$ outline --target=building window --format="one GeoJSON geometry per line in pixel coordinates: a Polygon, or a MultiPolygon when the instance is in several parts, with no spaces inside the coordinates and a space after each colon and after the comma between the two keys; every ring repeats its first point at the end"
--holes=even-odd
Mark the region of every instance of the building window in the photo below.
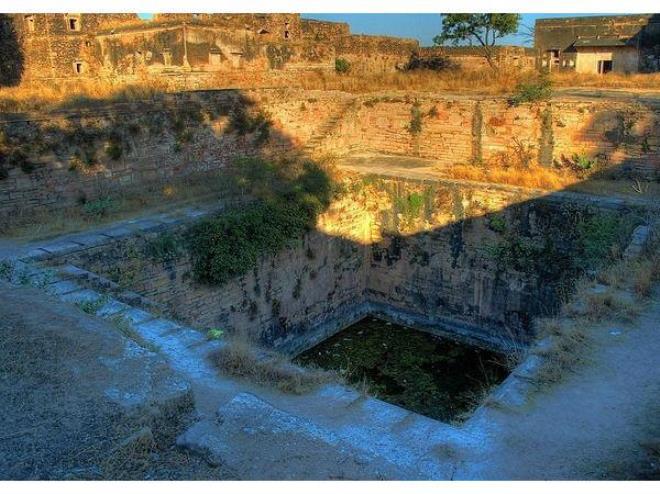
{"type": "Polygon", "coordinates": [[[81,20],[80,15],[72,15],[68,14],[66,18],[67,28],[70,31],[80,31],[81,29],[81,20]]]}
{"type": "Polygon", "coordinates": [[[85,69],[85,67],[84,62],[78,61],[73,63],[74,72],[76,75],[80,75],[84,73],[85,69]]]}
{"type": "Polygon", "coordinates": [[[560,50],[558,49],[552,49],[547,51],[548,57],[550,61],[549,62],[551,66],[559,66],[560,64],[560,50]]]}
{"type": "Polygon", "coordinates": [[[604,74],[612,71],[612,60],[599,60],[598,63],[598,73],[600,74],[604,74]]]}
{"type": "Polygon", "coordinates": [[[35,32],[35,20],[34,15],[26,15],[25,17],[24,15],[24,20],[27,32],[35,32]]]}

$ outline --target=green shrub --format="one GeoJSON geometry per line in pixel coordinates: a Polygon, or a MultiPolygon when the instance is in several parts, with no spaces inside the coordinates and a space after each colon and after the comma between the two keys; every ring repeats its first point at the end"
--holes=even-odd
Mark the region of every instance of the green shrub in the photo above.
{"type": "Polygon", "coordinates": [[[207,331],[207,339],[212,340],[218,340],[222,338],[224,334],[224,330],[219,328],[212,328],[207,331]]]}
{"type": "Polygon", "coordinates": [[[154,261],[165,262],[178,259],[183,252],[183,247],[181,239],[171,233],[166,232],[148,241],[145,246],[145,254],[154,261]]]}
{"type": "Polygon", "coordinates": [[[411,119],[407,129],[410,134],[417,135],[421,133],[422,129],[423,115],[421,111],[421,106],[419,102],[415,101],[411,108],[411,119]]]}
{"type": "Polygon", "coordinates": [[[488,227],[492,230],[500,234],[506,232],[506,219],[501,215],[493,215],[488,218],[488,227]]]}
{"type": "Polygon", "coordinates": [[[601,213],[581,219],[577,225],[578,243],[578,262],[582,268],[597,268],[614,259],[620,252],[623,246],[630,236],[637,223],[631,217],[618,215],[613,213],[601,213]]]}
{"type": "Polygon", "coordinates": [[[514,95],[511,97],[510,102],[514,107],[523,103],[531,103],[535,102],[546,101],[550,99],[552,95],[552,89],[550,80],[544,77],[536,81],[526,83],[522,82],[517,85],[514,95]]]}
{"type": "Polygon", "coordinates": [[[211,284],[221,284],[234,277],[245,273],[255,266],[259,257],[264,254],[274,254],[287,244],[290,239],[300,237],[310,224],[311,215],[301,204],[282,202],[258,202],[248,206],[231,210],[213,218],[203,220],[190,229],[189,242],[194,277],[199,281],[211,284]]]}
{"type": "Polygon", "coordinates": [[[117,208],[116,200],[110,197],[103,197],[105,198],[100,198],[93,201],[87,202],[83,205],[83,211],[87,216],[99,218],[105,216],[117,208]]]}
{"type": "Polygon", "coordinates": [[[259,145],[266,141],[269,136],[270,128],[272,123],[268,114],[262,111],[259,112],[255,115],[250,115],[243,106],[236,106],[230,113],[229,132],[235,132],[239,135],[255,134],[255,139],[259,145]]]}
{"type": "Polygon", "coordinates": [[[254,203],[224,212],[215,217],[203,219],[189,230],[186,242],[191,258],[194,276],[197,281],[212,284],[220,284],[253,268],[260,256],[277,252],[291,240],[301,237],[307,229],[313,225],[318,214],[329,204],[332,192],[332,184],[326,173],[312,162],[304,162],[299,170],[296,164],[297,176],[292,179],[290,175],[295,172],[285,162],[279,165],[257,158],[246,158],[237,161],[234,172],[237,183],[246,188],[248,193],[257,199],[254,203]]]}
{"type": "Polygon", "coordinates": [[[591,159],[584,154],[573,154],[573,162],[576,168],[583,171],[589,170],[597,166],[597,159],[591,159]]]}
{"type": "Polygon", "coordinates": [[[123,153],[123,148],[120,142],[113,140],[108,143],[105,149],[105,153],[111,160],[116,161],[120,159],[123,153]]]}
{"type": "Polygon", "coordinates": [[[335,61],[335,69],[337,73],[344,74],[348,73],[351,69],[351,64],[346,59],[342,58],[337,58],[335,61]]]}
{"type": "Polygon", "coordinates": [[[403,197],[395,197],[395,208],[397,212],[401,213],[404,219],[408,221],[411,221],[419,217],[424,205],[425,200],[423,195],[415,192],[403,197]]]}

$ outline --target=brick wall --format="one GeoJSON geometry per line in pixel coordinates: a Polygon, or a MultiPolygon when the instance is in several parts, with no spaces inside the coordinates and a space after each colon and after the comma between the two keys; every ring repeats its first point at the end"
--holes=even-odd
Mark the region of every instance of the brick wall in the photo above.
{"type": "Polygon", "coordinates": [[[525,104],[513,106],[502,98],[473,98],[453,96],[434,97],[427,94],[401,93],[361,96],[354,111],[348,112],[335,135],[324,144],[328,149],[410,155],[433,159],[442,165],[463,164],[481,160],[487,162],[503,153],[514,152],[516,146],[522,145],[530,149],[533,159],[547,166],[578,154],[597,159],[605,165],[639,173],[648,178],[657,179],[660,173],[660,107],[654,102],[630,102],[613,99],[584,100],[558,97],[547,103],[525,104]],[[421,117],[421,131],[417,134],[409,132],[413,109],[417,102],[421,117]]]}
{"type": "MultiPolygon", "coordinates": [[[[210,328],[248,332],[266,344],[293,351],[307,348],[369,312],[383,313],[403,323],[451,333],[491,345],[507,345],[513,340],[528,341],[533,335],[532,318],[553,313],[582,267],[574,262],[579,251],[579,222],[603,211],[593,206],[558,197],[535,197],[506,186],[459,185],[448,181],[421,181],[387,178],[348,176],[345,195],[319,217],[317,228],[274,256],[261,258],[253,270],[218,287],[195,284],[185,251],[175,260],[155,261],[144,250],[156,235],[121,240],[65,256],[56,263],[66,262],[106,276],[164,307],[165,312],[204,330],[210,328]],[[511,249],[511,241],[524,243],[525,249],[513,251],[514,258],[502,257],[502,250],[511,249]],[[415,208],[406,205],[413,194],[422,199],[415,208]],[[527,249],[543,249],[542,255],[526,254],[527,249]]],[[[627,211],[618,208],[617,215],[623,219],[627,211]]]]}
{"type": "Polygon", "coordinates": [[[301,93],[274,90],[254,92],[220,91],[180,95],[164,95],[157,101],[116,104],[94,110],[53,112],[46,115],[5,115],[0,122],[0,130],[8,143],[0,165],[6,174],[0,181],[0,212],[6,219],[13,214],[28,214],[35,210],[64,208],[73,205],[83,197],[90,200],[113,191],[141,187],[153,181],[171,181],[192,173],[218,170],[231,164],[237,157],[280,152],[301,146],[338,107],[345,95],[324,94],[320,92],[301,93]],[[262,111],[268,112],[273,123],[267,143],[257,143],[252,135],[241,136],[231,131],[229,114],[235,106],[248,108],[251,113],[262,111]],[[115,160],[107,156],[108,135],[115,131],[121,133],[122,156],[115,160]],[[9,167],[11,149],[23,150],[33,167],[29,172],[18,166],[9,167]],[[100,136],[95,140],[93,162],[85,163],[87,154],[85,140],[86,135],[100,136]],[[183,121],[186,112],[192,109],[202,120],[183,121]],[[182,128],[174,129],[180,119],[184,123],[182,128]]]}

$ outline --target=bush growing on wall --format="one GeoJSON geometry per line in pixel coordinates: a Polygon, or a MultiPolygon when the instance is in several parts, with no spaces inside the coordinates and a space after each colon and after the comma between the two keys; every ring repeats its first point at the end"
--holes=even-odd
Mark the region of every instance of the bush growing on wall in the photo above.
{"type": "Polygon", "coordinates": [[[335,69],[337,73],[344,74],[350,72],[351,66],[350,62],[349,62],[345,59],[341,58],[337,58],[335,61],[335,69]]]}
{"type": "Polygon", "coordinates": [[[550,79],[543,77],[536,81],[519,83],[513,96],[509,101],[511,105],[516,106],[525,103],[531,103],[545,101],[549,100],[552,95],[552,89],[550,79]]]}
{"type": "Polygon", "coordinates": [[[456,67],[448,57],[438,55],[425,57],[420,57],[418,53],[412,53],[408,61],[403,68],[404,71],[423,70],[441,71],[454,68],[456,67]]]}
{"type": "Polygon", "coordinates": [[[257,200],[250,205],[230,210],[212,218],[204,219],[189,230],[187,243],[191,258],[195,279],[201,283],[220,284],[253,268],[262,255],[276,253],[294,239],[300,238],[315,222],[317,216],[329,204],[333,188],[329,176],[317,165],[308,161],[301,165],[291,162],[278,165],[258,158],[240,159],[236,164],[236,182],[246,188],[257,200]],[[293,172],[295,178],[289,178],[293,172]]]}

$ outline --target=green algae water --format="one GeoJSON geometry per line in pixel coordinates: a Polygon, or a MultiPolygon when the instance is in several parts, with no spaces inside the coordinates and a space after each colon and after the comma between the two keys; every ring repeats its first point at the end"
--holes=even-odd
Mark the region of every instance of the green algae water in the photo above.
{"type": "Polygon", "coordinates": [[[509,372],[504,364],[505,359],[503,355],[370,317],[359,322],[299,355],[295,360],[302,365],[314,365],[325,369],[338,371],[352,384],[359,385],[366,384],[368,393],[380,399],[432,418],[444,421],[459,421],[465,418],[479,403],[489,389],[503,381],[509,372]]]}

